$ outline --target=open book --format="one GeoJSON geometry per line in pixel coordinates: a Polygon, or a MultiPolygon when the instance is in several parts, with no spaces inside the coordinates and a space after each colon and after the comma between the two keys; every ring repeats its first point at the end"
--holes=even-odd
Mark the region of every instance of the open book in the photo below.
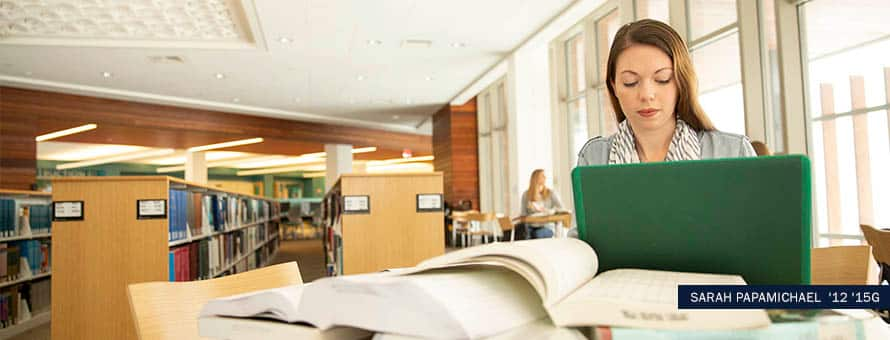
{"type": "Polygon", "coordinates": [[[378,332],[437,338],[474,338],[492,336],[549,315],[555,325],[562,327],[600,325],[665,329],[696,329],[703,330],[756,328],[770,325],[769,318],[764,310],[677,310],[677,284],[745,284],[740,276],[623,269],[596,274],[598,261],[595,253],[585,242],[575,239],[539,239],[534,240],[492,244],[460,250],[427,260],[414,267],[379,273],[321,279],[310,284],[263,291],[210,301],[202,311],[201,316],[261,317],[290,322],[306,322],[324,330],[343,325],[378,332]]]}

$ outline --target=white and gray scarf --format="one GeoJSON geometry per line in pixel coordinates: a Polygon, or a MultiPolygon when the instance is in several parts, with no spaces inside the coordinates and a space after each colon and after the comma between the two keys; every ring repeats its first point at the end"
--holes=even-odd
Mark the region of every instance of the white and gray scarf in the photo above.
{"type": "MultiPolygon", "coordinates": [[[[676,127],[666,156],[665,161],[692,160],[697,160],[701,158],[701,145],[696,131],[682,120],[677,119],[676,127]]],[[[619,124],[617,133],[611,144],[608,164],[617,164],[640,163],[640,159],[636,149],[635,138],[634,134],[627,120],[625,120],[619,124]]]]}

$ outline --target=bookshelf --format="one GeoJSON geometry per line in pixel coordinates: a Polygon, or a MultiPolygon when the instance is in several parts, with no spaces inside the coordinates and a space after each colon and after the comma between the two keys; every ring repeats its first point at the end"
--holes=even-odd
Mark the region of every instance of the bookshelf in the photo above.
{"type": "Polygon", "coordinates": [[[440,172],[426,173],[373,174],[343,174],[326,194],[322,202],[322,213],[324,229],[324,244],[327,275],[341,275],[374,272],[392,268],[413,266],[424,259],[444,254],[444,212],[442,208],[443,178],[440,172]],[[439,195],[439,209],[420,211],[418,207],[418,195],[439,195]],[[362,205],[361,198],[366,196],[368,207],[367,212],[349,211],[348,205],[355,203],[347,200],[359,199],[358,205],[362,205]]]}
{"type": "Polygon", "coordinates": [[[49,322],[50,316],[50,280],[51,272],[50,251],[51,231],[50,214],[51,194],[42,192],[0,189],[0,264],[0,304],[5,312],[0,315],[0,339],[12,337],[49,322]]]}
{"type": "Polygon", "coordinates": [[[231,192],[163,176],[126,176],[122,177],[67,177],[52,179],[53,202],[82,202],[82,219],[54,220],[52,252],[55,259],[52,286],[52,335],[61,338],[84,338],[137,339],[125,287],[132,283],[154,281],[189,281],[212,278],[245,271],[266,265],[278,248],[278,222],[281,217],[278,202],[261,197],[231,192]]]}

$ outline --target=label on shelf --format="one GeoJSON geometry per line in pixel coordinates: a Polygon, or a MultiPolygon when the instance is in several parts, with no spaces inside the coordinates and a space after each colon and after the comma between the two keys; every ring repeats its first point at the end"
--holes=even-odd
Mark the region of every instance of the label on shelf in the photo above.
{"type": "Polygon", "coordinates": [[[433,194],[416,194],[416,212],[436,212],[443,211],[443,199],[442,194],[435,193],[433,194]]]}
{"type": "Polygon", "coordinates": [[[166,219],[167,217],[166,199],[144,199],[140,200],[137,200],[137,219],[166,219]]]}
{"type": "Polygon", "coordinates": [[[64,221],[83,220],[83,209],[84,201],[55,201],[53,204],[53,221],[64,221]]]}
{"type": "Polygon", "coordinates": [[[368,195],[351,195],[349,196],[343,196],[344,205],[343,206],[343,214],[370,214],[370,200],[368,195]]]}

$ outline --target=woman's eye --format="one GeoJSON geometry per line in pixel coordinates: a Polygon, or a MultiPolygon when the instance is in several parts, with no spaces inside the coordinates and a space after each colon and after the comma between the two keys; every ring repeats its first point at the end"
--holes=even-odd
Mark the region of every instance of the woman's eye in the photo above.
{"type": "Polygon", "coordinates": [[[670,81],[670,79],[665,79],[667,80],[656,80],[657,83],[664,84],[668,84],[670,81]]]}
{"type": "Polygon", "coordinates": [[[631,87],[635,86],[638,82],[634,81],[636,82],[626,82],[622,84],[626,87],[631,87]]]}

